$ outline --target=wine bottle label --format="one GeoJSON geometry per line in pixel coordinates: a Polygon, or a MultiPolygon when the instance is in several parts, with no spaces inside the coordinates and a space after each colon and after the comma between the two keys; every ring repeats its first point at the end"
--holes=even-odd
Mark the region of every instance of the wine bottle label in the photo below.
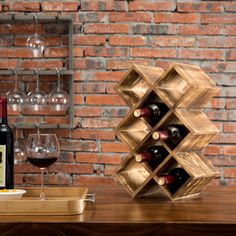
{"type": "Polygon", "coordinates": [[[5,176],[6,158],[6,145],[0,145],[0,187],[5,187],[6,183],[5,176]]]}

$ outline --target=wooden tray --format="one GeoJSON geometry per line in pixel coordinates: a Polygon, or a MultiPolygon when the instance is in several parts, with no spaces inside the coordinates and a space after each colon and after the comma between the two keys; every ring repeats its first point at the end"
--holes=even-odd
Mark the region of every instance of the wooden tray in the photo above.
{"type": "Polygon", "coordinates": [[[87,188],[69,187],[45,187],[46,196],[47,200],[39,200],[40,188],[31,188],[23,188],[27,191],[22,198],[18,200],[0,201],[0,215],[73,215],[82,214],[86,206],[86,202],[95,202],[95,194],[87,194],[88,190],[87,188]]]}

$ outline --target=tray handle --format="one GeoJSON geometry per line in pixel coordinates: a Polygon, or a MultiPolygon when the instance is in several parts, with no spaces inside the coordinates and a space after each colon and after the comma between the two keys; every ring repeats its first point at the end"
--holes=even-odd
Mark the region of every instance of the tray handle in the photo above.
{"type": "Polygon", "coordinates": [[[90,194],[86,194],[86,198],[83,200],[86,202],[94,203],[96,198],[95,199],[96,195],[95,193],[88,193],[90,194]]]}

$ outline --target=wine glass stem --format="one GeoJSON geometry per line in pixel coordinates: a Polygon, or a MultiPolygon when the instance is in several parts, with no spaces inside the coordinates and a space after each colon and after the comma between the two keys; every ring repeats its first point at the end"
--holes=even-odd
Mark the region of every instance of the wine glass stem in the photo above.
{"type": "Polygon", "coordinates": [[[46,200],[45,194],[44,183],[44,172],[45,168],[40,168],[41,172],[41,189],[40,196],[40,200],[46,200]]]}

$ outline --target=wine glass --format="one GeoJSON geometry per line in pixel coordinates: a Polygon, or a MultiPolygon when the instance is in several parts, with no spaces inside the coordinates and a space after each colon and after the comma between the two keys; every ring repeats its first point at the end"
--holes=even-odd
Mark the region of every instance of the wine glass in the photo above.
{"type": "Polygon", "coordinates": [[[58,140],[56,134],[42,134],[38,132],[38,133],[33,134],[29,134],[29,135],[26,142],[26,153],[28,161],[33,165],[39,168],[41,172],[41,183],[40,200],[46,200],[45,192],[44,187],[44,180],[43,176],[44,174],[44,170],[51,165],[56,161],[60,153],[60,149],[58,140]]]}
{"type": "Polygon", "coordinates": [[[35,24],[35,34],[27,38],[26,42],[26,46],[30,48],[31,48],[32,52],[34,57],[42,57],[45,47],[45,43],[44,38],[43,40],[39,34],[39,25],[38,18],[35,14],[34,16],[35,24]]]}
{"type": "Polygon", "coordinates": [[[56,111],[62,111],[66,112],[69,106],[70,100],[69,94],[65,91],[61,89],[60,81],[61,81],[60,71],[57,69],[56,68],[57,80],[57,85],[56,89],[53,90],[49,95],[48,100],[48,104],[51,105],[51,108],[56,111]]]}
{"type": "Polygon", "coordinates": [[[36,89],[33,91],[29,92],[27,96],[28,96],[28,103],[31,109],[35,111],[37,111],[42,110],[42,109],[46,102],[46,94],[42,91],[39,88],[39,75],[37,71],[38,70],[35,70],[36,78],[37,76],[36,83],[36,89]]]}
{"type": "Polygon", "coordinates": [[[15,125],[15,130],[16,134],[14,135],[16,135],[14,143],[14,163],[17,164],[18,162],[22,162],[25,161],[26,156],[25,151],[25,149],[23,145],[20,141],[20,139],[18,135],[18,132],[17,125],[15,125]]]}
{"type": "Polygon", "coordinates": [[[19,112],[21,112],[23,104],[24,104],[25,98],[26,96],[22,91],[18,90],[18,78],[17,71],[15,70],[13,70],[13,73],[15,77],[15,82],[14,89],[8,92],[7,93],[8,106],[11,110],[19,112]]]}

